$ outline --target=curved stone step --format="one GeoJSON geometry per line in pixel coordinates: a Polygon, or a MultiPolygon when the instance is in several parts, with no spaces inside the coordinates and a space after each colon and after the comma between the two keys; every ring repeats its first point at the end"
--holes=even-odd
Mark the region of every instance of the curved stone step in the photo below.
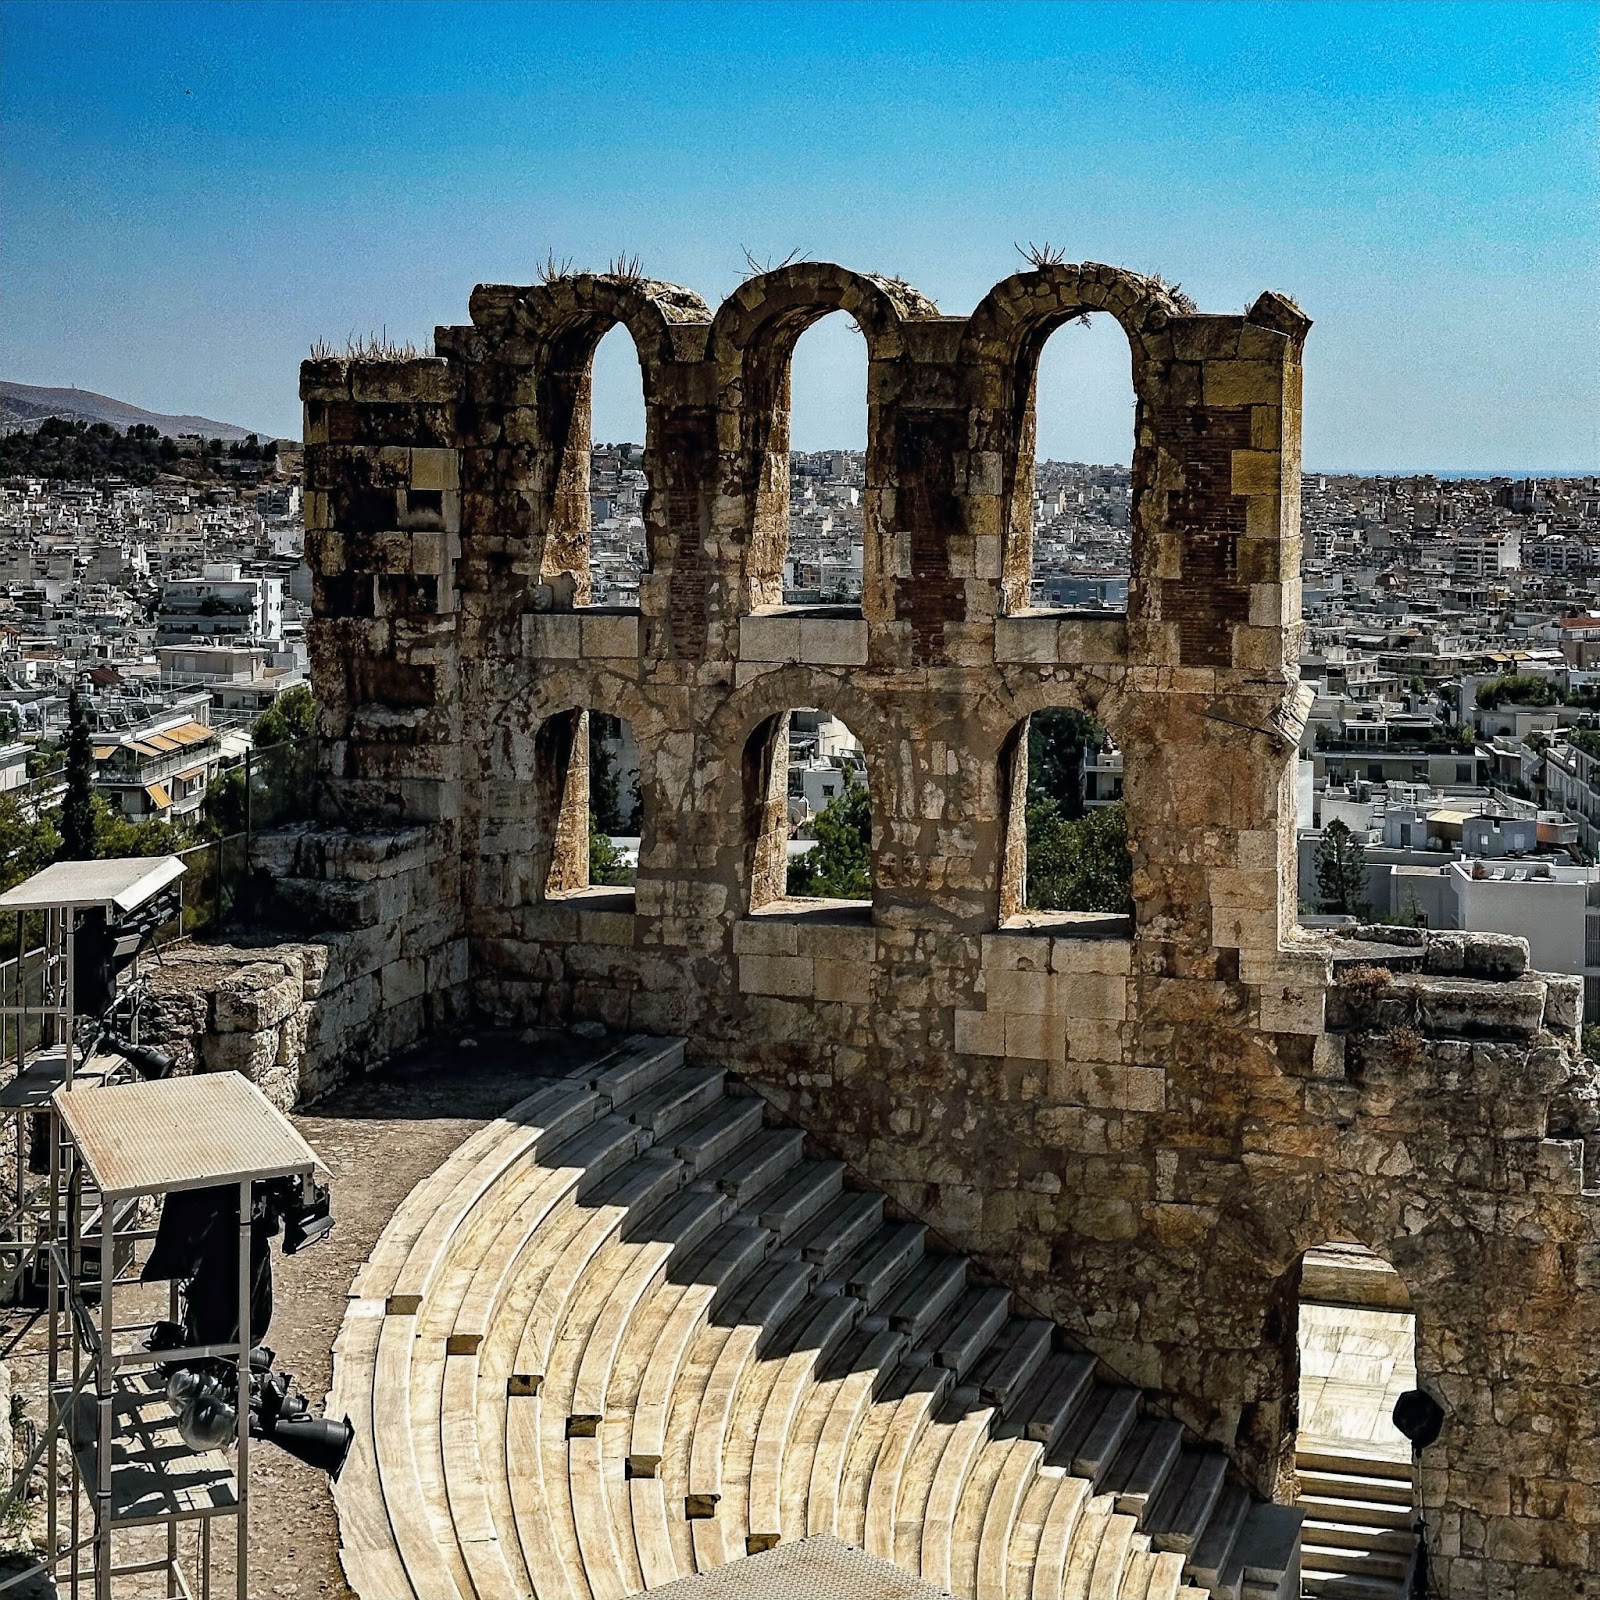
{"type": "MultiPolygon", "coordinates": [[[[524,1122],[486,1128],[406,1200],[369,1277],[385,1294],[354,1296],[339,1338],[330,1403],[349,1412],[357,1434],[339,1498],[343,1559],[362,1600],[621,1599],[815,1531],[842,1537],[957,1595],[999,1600],[1058,1593],[1076,1600],[1196,1600],[1203,1591],[1253,1600],[1287,1594],[1301,1511],[1256,1504],[1213,1447],[1184,1443],[1177,1423],[1142,1414],[1136,1390],[1095,1378],[1093,1358],[1059,1349],[1050,1322],[1013,1313],[1006,1288],[969,1281],[966,1259],[927,1248],[922,1224],[884,1219],[881,1195],[842,1189],[842,1165],[804,1158],[798,1131],[765,1125],[761,1103],[730,1098],[718,1073],[684,1067],[677,1049],[638,1042],[611,1058],[605,1092],[560,1085],[531,1097],[524,1122]]],[[[1360,1540],[1398,1533],[1334,1520],[1312,1527],[1319,1582],[1378,1576],[1360,1540]]],[[[1356,1513],[1404,1513],[1407,1481],[1355,1502],[1356,1513]]]]}
{"type": "Polygon", "coordinates": [[[625,1038],[615,1050],[583,1071],[582,1076],[588,1087],[596,1092],[607,1106],[615,1108],[639,1097],[683,1064],[685,1043],[681,1038],[659,1038],[636,1033],[625,1038]]]}
{"type": "Polygon", "coordinates": [[[543,1280],[521,1336],[511,1383],[519,1392],[536,1392],[542,1383],[555,1340],[565,1317],[566,1308],[587,1268],[619,1230],[632,1207],[658,1201],[675,1190],[683,1175],[682,1163],[652,1153],[623,1169],[598,1189],[582,1208],[575,1227],[543,1280]]]}
{"type": "Polygon", "coordinates": [[[553,1515],[545,1492],[544,1458],[541,1446],[541,1403],[538,1394],[518,1394],[506,1399],[506,1465],[517,1543],[537,1600],[580,1600],[574,1575],[562,1560],[549,1535],[553,1515]]]}
{"type": "MultiPolygon", "coordinates": [[[[514,1165],[536,1161],[540,1149],[555,1145],[600,1114],[596,1100],[585,1092],[567,1087],[552,1087],[529,1097],[498,1123],[489,1125],[495,1130],[461,1164],[460,1171],[446,1193],[431,1197],[422,1225],[410,1243],[387,1292],[389,1310],[396,1315],[418,1310],[449,1243],[473,1210],[514,1165]]],[[[396,1238],[409,1231],[410,1215],[396,1238]]]]}
{"type": "Polygon", "coordinates": [[[1185,1445],[1163,1489],[1148,1510],[1142,1526],[1151,1534],[1153,1548],[1159,1552],[1172,1552],[1187,1556],[1196,1550],[1211,1519],[1226,1482],[1227,1461],[1218,1449],[1185,1445]]]}
{"type": "Polygon", "coordinates": [[[1179,1460],[1182,1443],[1182,1427],[1169,1419],[1142,1416],[1134,1425],[1107,1472],[1102,1486],[1115,1495],[1117,1512],[1133,1517],[1142,1528],[1150,1503],[1161,1491],[1179,1460]]]}
{"type": "MultiPolygon", "coordinates": [[[[1114,1507],[1109,1495],[1095,1496],[1085,1479],[1065,1476],[1047,1511],[1032,1575],[1030,1600],[1063,1600],[1069,1561],[1083,1538],[1085,1529],[1089,1530],[1091,1556],[1114,1507]]],[[[1080,1576],[1080,1585],[1086,1587],[1088,1571],[1085,1567],[1080,1576]]]]}
{"type": "Polygon", "coordinates": [[[923,1271],[908,1277],[889,1294],[879,1308],[889,1327],[906,1335],[913,1343],[919,1341],[968,1286],[966,1257],[942,1252],[924,1257],[923,1271]]]}
{"type": "Polygon", "coordinates": [[[560,1144],[541,1168],[546,1176],[526,1188],[521,1201],[504,1220],[490,1247],[478,1258],[450,1330],[452,1353],[471,1353],[487,1333],[511,1285],[524,1270],[525,1251],[536,1247],[538,1232],[557,1208],[584,1197],[611,1173],[635,1157],[639,1144],[637,1131],[622,1120],[607,1115],[580,1134],[560,1144]]]}
{"type": "Polygon", "coordinates": [[[438,1596],[443,1600],[469,1595],[466,1575],[452,1531],[434,1524],[445,1493],[442,1477],[429,1472],[437,1447],[438,1412],[420,1414],[413,1426],[413,1382],[428,1380],[427,1368],[437,1364],[442,1380],[443,1352],[415,1355],[417,1341],[415,1313],[384,1315],[379,1332],[373,1392],[383,1400],[373,1410],[373,1434],[377,1464],[397,1544],[410,1583],[420,1596],[438,1596]],[[416,1436],[432,1423],[432,1447],[421,1460],[416,1451],[416,1436]]]}
{"type": "Polygon", "coordinates": [[[858,1435],[879,1391],[890,1381],[906,1348],[906,1336],[890,1329],[876,1334],[864,1334],[869,1340],[857,1364],[839,1380],[820,1430],[808,1480],[805,1527],[807,1533],[823,1532],[839,1536],[841,1500],[846,1471],[852,1450],[862,1443],[858,1435]]]}
{"type": "Polygon", "coordinates": [[[590,1436],[597,1432],[606,1412],[606,1397],[624,1336],[644,1297],[660,1283],[674,1259],[685,1258],[706,1236],[726,1222],[733,1213],[725,1196],[691,1192],[676,1196],[657,1213],[661,1237],[624,1242],[612,1248],[625,1256],[625,1265],[597,1315],[583,1351],[570,1402],[568,1436],[590,1436]]]}
{"type": "Polygon", "coordinates": [[[1079,1552],[1075,1547],[1069,1561],[1064,1586],[1066,1593],[1071,1596],[1078,1586],[1078,1574],[1081,1570],[1087,1574],[1083,1588],[1084,1600],[1119,1600],[1128,1564],[1134,1552],[1137,1527],[1136,1518],[1113,1510],[1098,1540],[1093,1542],[1093,1559],[1085,1558],[1083,1567],[1078,1566],[1079,1552]]]}
{"type": "Polygon", "coordinates": [[[978,1465],[970,1478],[961,1507],[955,1548],[970,1551],[970,1557],[953,1576],[952,1587],[963,1593],[1006,1599],[1011,1554],[1027,1495],[1039,1479],[1038,1471],[1043,1459],[1043,1446],[1023,1439],[991,1439],[984,1444],[978,1465]]]}
{"type": "Polygon", "coordinates": [[[799,1163],[803,1154],[804,1136],[798,1129],[763,1128],[756,1136],[707,1169],[701,1180],[729,1195],[742,1207],[779,1184],[799,1163]]]}
{"type": "Polygon", "coordinates": [[[723,1196],[691,1192],[678,1194],[655,1213],[651,1230],[666,1234],[666,1239],[612,1243],[608,1253],[621,1267],[603,1281],[601,1305],[592,1315],[580,1290],[551,1366],[549,1406],[564,1398],[567,1414],[565,1433],[570,1496],[579,1561],[596,1600],[617,1600],[631,1592],[616,1520],[625,1499],[624,1453],[617,1448],[608,1455],[600,1437],[613,1375],[628,1326],[647,1294],[660,1282],[675,1254],[682,1259],[728,1215],[728,1203],[723,1196]],[[564,1345],[582,1350],[568,1390],[560,1352],[564,1345]]]}
{"type": "Polygon", "coordinates": [[[698,1401],[685,1498],[685,1513],[692,1521],[714,1517],[722,1497],[723,1449],[729,1421],[748,1367],[754,1362],[764,1341],[796,1310],[811,1285],[811,1273],[804,1264],[779,1263],[760,1292],[750,1300],[724,1342],[698,1401]]]}
{"type": "Polygon", "coordinates": [[[958,1521],[964,1497],[990,1437],[991,1424],[996,1414],[994,1408],[983,1403],[979,1403],[957,1422],[945,1442],[925,1501],[922,1526],[920,1571],[924,1579],[947,1591],[956,1589],[955,1572],[961,1570],[961,1592],[969,1591],[976,1552],[976,1525],[964,1545],[958,1540],[958,1521]]]}
{"type": "Polygon", "coordinates": [[[847,1190],[819,1211],[786,1243],[792,1245],[803,1259],[815,1264],[824,1279],[833,1274],[844,1260],[882,1225],[883,1195],[857,1190],[847,1190]]]}
{"type": "Polygon", "coordinates": [[[1022,1497],[1020,1508],[1011,1527],[1002,1588],[991,1559],[985,1570],[992,1575],[993,1589],[983,1588],[979,1592],[986,1596],[992,1592],[1002,1600],[1026,1600],[1032,1590],[1033,1576],[1045,1524],[1052,1501],[1065,1475],[1060,1468],[1041,1462],[1033,1473],[1022,1497]]]}
{"type": "Polygon", "coordinates": [[[683,1161],[691,1174],[697,1176],[751,1139],[763,1127],[764,1105],[759,1099],[722,1097],[673,1134],[671,1145],[673,1154],[683,1161]]]}
{"type": "Polygon", "coordinates": [[[845,1297],[836,1297],[817,1304],[795,1347],[784,1357],[757,1423],[750,1471],[746,1547],[752,1553],[777,1545],[784,1533],[783,1498],[785,1454],[800,1406],[815,1381],[817,1370],[855,1325],[860,1307],[845,1297]]]}
{"type": "Polygon", "coordinates": [[[1054,1325],[1045,1319],[1012,1317],[973,1369],[972,1379],[985,1403],[995,1408],[1002,1417],[1010,1413],[1051,1351],[1055,1332],[1054,1325]]]}
{"type": "Polygon", "coordinates": [[[1072,1472],[1097,1484],[1106,1474],[1138,1417],[1139,1399],[1137,1392],[1125,1386],[1096,1381],[1071,1418],[1051,1452],[1051,1458],[1060,1461],[1072,1472]]]}
{"type": "Polygon", "coordinates": [[[841,1194],[845,1167],[843,1162],[803,1159],[784,1171],[774,1184],[754,1198],[751,1203],[762,1226],[771,1229],[780,1240],[787,1242],[793,1234],[841,1194]]]}
{"type": "Polygon", "coordinates": [[[760,1264],[751,1260],[751,1233],[746,1223],[731,1230],[701,1276],[685,1286],[665,1324],[644,1371],[630,1431],[628,1470],[634,1477],[655,1476],[663,1457],[671,1411],[682,1371],[692,1345],[718,1301],[733,1285],[748,1281],[760,1264]]]}
{"type": "Polygon", "coordinates": [[[381,1298],[351,1299],[334,1345],[332,1381],[324,1412],[331,1417],[348,1416],[354,1431],[351,1448],[333,1490],[339,1518],[340,1560],[351,1588],[367,1600],[412,1600],[414,1593],[390,1519],[390,1509],[378,1469],[373,1435],[374,1383],[385,1301],[381,1298]]]}
{"type": "Polygon", "coordinates": [[[903,1478],[924,1430],[955,1381],[950,1371],[930,1363],[907,1373],[906,1380],[892,1404],[892,1411],[875,1460],[871,1464],[866,1493],[863,1549],[883,1560],[896,1560],[897,1528],[903,1478]]]}

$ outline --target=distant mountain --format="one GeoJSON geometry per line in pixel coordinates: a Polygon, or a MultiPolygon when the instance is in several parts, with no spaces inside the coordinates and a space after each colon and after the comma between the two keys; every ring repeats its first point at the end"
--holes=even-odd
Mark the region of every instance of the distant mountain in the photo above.
{"type": "Polygon", "coordinates": [[[170,438],[189,433],[229,441],[243,440],[253,431],[265,440],[269,435],[198,416],[158,414],[110,397],[75,388],[40,387],[0,380],[0,434],[33,429],[47,417],[107,423],[123,430],[134,424],[151,425],[170,438]]]}

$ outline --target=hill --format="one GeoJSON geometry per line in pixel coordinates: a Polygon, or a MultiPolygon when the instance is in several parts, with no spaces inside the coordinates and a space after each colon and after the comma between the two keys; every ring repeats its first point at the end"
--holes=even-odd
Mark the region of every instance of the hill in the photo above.
{"type": "Polygon", "coordinates": [[[48,416],[31,426],[0,433],[0,479],[37,478],[77,482],[114,478],[145,486],[164,476],[203,485],[223,480],[244,484],[275,474],[277,442],[211,440],[202,446],[197,443],[184,444],[147,424],[133,424],[121,431],[108,423],[48,416]]]}
{"type": "Polygon", "coordinates": [[[167,437],[192,434],[229,441],[244,440],[252,430],[194,415],[161,415],[110,397],[75,388],[40,387],[0,380],[0,434],[31,430],[47,417],[106,423],[123,430],[135,424],[153,427],[167,437]]]}

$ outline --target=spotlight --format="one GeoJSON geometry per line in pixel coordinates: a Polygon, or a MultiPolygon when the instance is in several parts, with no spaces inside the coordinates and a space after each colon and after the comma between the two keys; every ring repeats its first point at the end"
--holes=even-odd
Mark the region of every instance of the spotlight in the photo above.
{"type": "Polygon", "coordinates": [[[353,1440],[354,1430],[348,1418],[337,1420],[309,1416],[309,1404],[303,1395],[292,1392],[293,1377],[286,1373],[261,1376],[253,1385],[251,1435],[272,1442],[303,1463],[337,1479],[353,1440]]]}
{"type": "Polygon", "coordinates": [[[323,1472],[332,1480],[337,1480],[353,1441],[354,1428],[347,1417],[339,1421],[306,1416],[280,1419],[272,1433],[263,1436],[306,1465],[323,1472]]]}
{"type": "Polygon", "coordinates": [[[177,1420],[180,1433],[188,1446],[197,1452],[220,1448],[233,1438],[237,1429],[237,1411],[214,1378],[187,1370],[169,1379],[169,1389],[182,1377],[193,1379],[192,1383],[181,1387],[188,1396],[178,1409],[177,1420]]]}
{"type": "Polygon", "coordinates": [[[331,1196],[327,1186],[313,1184],[309,1199],[298,1184],[291,1184],[292,1193],[282,1198],[277,1205],[282,1221],[284,1254],[290,1255],[326,1236],[334,1226],[331,1210],[331,1196]]]}
{"type": "Polygon", "coordinates": [[[1445,1417],[1444,1409],[1434,1398],[1421,1389],[1413,1389],[1400,1394],[1394,1406],[1392,1416],[1393,1424],[1413,1445],[1414,1450],[1420,1451],[1434,1443],[1439,1436],[1445,1417]]]}
{"type": "Polygon", "coordinates": [[[164,1079],[170,1076],[173,1068],[173,1059],[168,1053],[153,1047],[136,1044],[117,1034],[107,1031],[101,1033],[93,1049],[105,1048],[124,1058],[144,1080],[149,1081],[164,1079]]]}

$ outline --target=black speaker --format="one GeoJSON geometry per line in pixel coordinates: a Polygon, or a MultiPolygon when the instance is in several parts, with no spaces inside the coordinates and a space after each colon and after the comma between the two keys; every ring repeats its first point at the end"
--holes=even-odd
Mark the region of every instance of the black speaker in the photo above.
{"type": "Polygon", "coordinates": [[[1425,1449],[1438,1439],[1446,1413],[1437,1401],[1421,1389],[1413,1389],[1400,1394],[1393,1409],[1392,1419],[1395,1426],[1412,1443],[1415,1450],[1425,1449]]]}
{"type": "Polygon", "coordinates": [[[354,1429],[348,1418],[339,1420],[305,1416],[295,1418],[281,1417],[263,1437],[305,1464],[328,1475],[331,1480],[338,1477],[353,1441],[354,1429]]]}

